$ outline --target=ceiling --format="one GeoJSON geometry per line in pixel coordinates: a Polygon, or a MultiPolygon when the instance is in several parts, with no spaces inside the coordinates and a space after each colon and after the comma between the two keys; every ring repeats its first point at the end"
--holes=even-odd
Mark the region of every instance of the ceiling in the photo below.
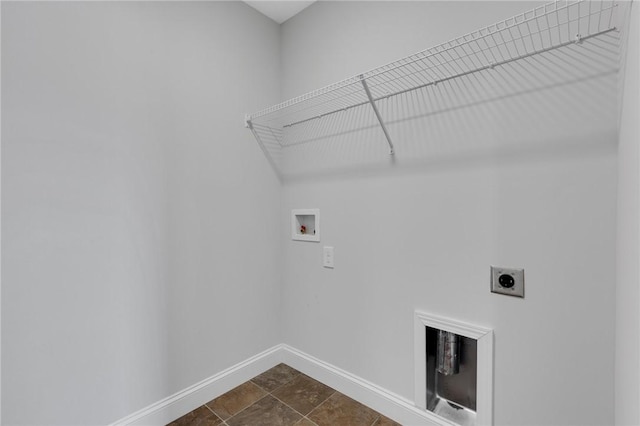
{"type": "Polygon", "coordinates": [[[317,0],[308,0],[304,1],[296,0],[264,1],[245,1],[245,3],[252,7],[273,20],[279,24],[284,22],[315,2],[317,0]]]}

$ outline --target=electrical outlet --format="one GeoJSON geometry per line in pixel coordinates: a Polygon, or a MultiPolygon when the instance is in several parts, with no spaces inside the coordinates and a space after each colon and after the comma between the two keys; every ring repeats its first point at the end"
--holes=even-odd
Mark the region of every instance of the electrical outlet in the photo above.
{"type": "Polygon", "coordinates": [[[518,269],[497,267],[491,266],[491,292],[512,296],[524,298],[524,269],[518,269]]]}
{"type": "Polygon", "coordinates": [[[326,246],[323,249],[323,267],[328,268],[334,268],[334,247],[330,247],[326,246]]]}

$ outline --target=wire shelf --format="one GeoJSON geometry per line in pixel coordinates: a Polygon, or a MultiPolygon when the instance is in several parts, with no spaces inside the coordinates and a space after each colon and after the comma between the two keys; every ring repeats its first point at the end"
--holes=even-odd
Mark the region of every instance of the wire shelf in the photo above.
{"type": "Polygon", "coordinates": [[[427,89],[486,70],[492,70],[541,54],[568,46],[579,45],[586,41],[616,30],[616,3],[612,1],[591,1],[579,0],[553,2],[417,53],[246,116],[246,122],[275,169],[279,173],[286,149],[322,139],[336,129],[335,122],[342,122],[340,133],[360,131],[377,127],[377,132],[385,137],[391,154],[395,153],[392,138],[385,125],[385,115],[378,110],[395,98],[415,91],[427,89]],[[361,118],[348,127],[344,121],[354,114],[361,118]]]}

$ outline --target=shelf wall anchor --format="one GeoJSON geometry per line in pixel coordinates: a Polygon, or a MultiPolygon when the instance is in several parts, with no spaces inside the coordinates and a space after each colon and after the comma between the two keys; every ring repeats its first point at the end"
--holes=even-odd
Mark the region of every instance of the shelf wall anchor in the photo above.
{"type": "Polygon", "coordinates": [[[377,118],[387,140],[390,150],[390,155],[394,155],[394,147],[385,125],[369,89],[369,88],[363,75],[361,74],[359,77],[364,89],[370,104],[377,118]]]}

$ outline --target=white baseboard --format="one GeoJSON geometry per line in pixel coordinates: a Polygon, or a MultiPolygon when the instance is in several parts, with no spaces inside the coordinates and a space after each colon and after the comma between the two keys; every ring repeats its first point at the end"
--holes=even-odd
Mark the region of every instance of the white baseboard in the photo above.
{"type": "Polygon", "coordinates": [[[252,357],[162,400],[148,406],[111,424],[110,426],[127,426],[131,425],[140,426],[144,425],[155,426],[163,426],[241,384],[282,362],[281,357],[283,345],[277,345],[252,357]]]}
{"type": "Polygon", "coordinates": [[[111,424],[110,426],[140,426],[144,425],[163,426],[241,384],[282,362],[358,401],[404,425],[450,425],[432,414],[416,407],[413,402],[341,369],[282,343],[187,388],[111,424]]]}

